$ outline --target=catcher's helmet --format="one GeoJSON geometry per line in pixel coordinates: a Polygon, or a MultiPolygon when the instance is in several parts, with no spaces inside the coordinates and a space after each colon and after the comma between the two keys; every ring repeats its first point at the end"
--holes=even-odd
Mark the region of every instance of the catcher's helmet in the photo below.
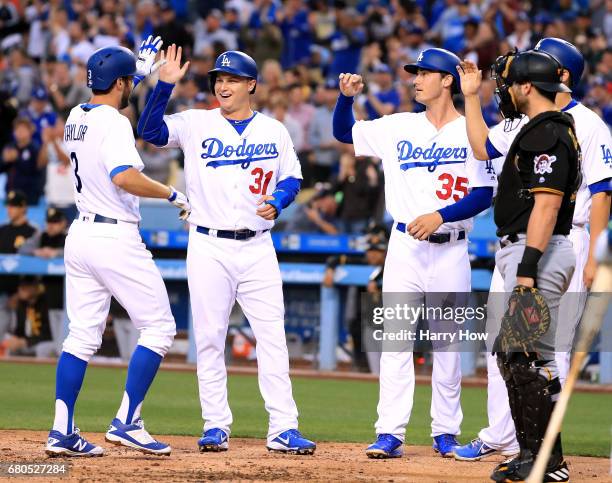
{"type": "Polygon", "coordinates": [[[453,92],[459,92],[460,84],[460,78],[456,68],[460,63],[460,59],[454,54],[447,50],[439,48],[430,48],[422,51],[418,57],[416,63],[408,64],[404,66],[404,70],[415,75],[419,69],[442,72],[452,75],[455,81],[452,87],[453,92]]]}
{"type": "Polygon", "coordinates": [[[87,63],[87,86],[94,90],[107,90],[115,80],[122,77],[132,76],[136,75],[136,59],[133,53],[126,48],[118,46],[112,46],[99,49],[91,55],[87,63]]]}
{"type": "Polygon", "coordinates": [[[584,68],[584,59],[581,53],[574,45],[567,41],[558,38],[548,37],[540,40],[533,50],[546,52],[554,57],[562,67],[570,72],[570,80],[572,89],[578,84],[581,78],[584,68]]]}
{"type": "Polygon", "coordinates": [[[506,79],[506,84],[511,86],[514,82],[519,83],[529,82],[532,84],[545,91],[552,92],[571,92],[571,90],[561,82],[562,67],[553,56],[542,51],[532,51],[520,52],[515,56],[510,65],[506,79]]]}
{"type": "MultiPolygon", "coordinates": [[[[256,80],[258,76],[258,71],[256,63],[249,55],[239,51],[226,51],[217,57],[214,68],[208,72],[211,92],[214,94],[214,88],[216,77],[219,72],[227,73],[256,80]]],[[[255,92],[254,88],[251,93],[255,92]]]]}

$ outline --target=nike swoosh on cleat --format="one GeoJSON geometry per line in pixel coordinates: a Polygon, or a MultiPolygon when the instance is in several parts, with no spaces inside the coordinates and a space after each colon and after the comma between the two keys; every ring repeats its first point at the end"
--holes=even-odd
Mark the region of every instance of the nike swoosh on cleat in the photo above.
{"type": "Polygon", "coordinates": [[[279,436],[278,435],[277,439],[284,444],[288,446],[289,444],[289,438],[290,440],[289,436],[286,440],[279,436]]]}

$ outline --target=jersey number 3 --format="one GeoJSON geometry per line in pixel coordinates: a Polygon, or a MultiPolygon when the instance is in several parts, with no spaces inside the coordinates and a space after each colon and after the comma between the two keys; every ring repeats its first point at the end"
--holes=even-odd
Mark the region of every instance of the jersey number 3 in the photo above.
{"type": "Polygon", "coordinates": [[[254,183],[248,187],[253,194],[266,194],[268,186],[271,180],[273,175],[273,171],[270,171],[264,174],[264,170],[260,167],[255,167],[250,173],[255,176],[254,183]]]}
{"type": "Polygon", "coordinates": [[[78,193],[81,193],[82,187],[82,183],[81,179],[78,174],[78,160],[76,154],[77,153],[71,152],[70,154],[70,158],[74,166],[74,172],[76,180],[76,189],[78,193]]]}
{"type": "Polygon", "coordinates": [[[437,179],[442,182],[441,189],[436,191],[436,195],[443,200],[448,200],[452,194],[454,201],[458,201],[468,194],[468,179],[464,177],[459,177],[455,178],[449,173],[443,173],[437,179]]]}

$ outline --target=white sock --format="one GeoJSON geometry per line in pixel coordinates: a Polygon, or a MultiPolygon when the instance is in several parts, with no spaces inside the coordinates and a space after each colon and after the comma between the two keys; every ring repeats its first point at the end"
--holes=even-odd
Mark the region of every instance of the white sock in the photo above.
{"type": "Polygon", "coordinates": [[[57,431],[65,435],[70,434],[74,431],[74,425],[73,418],[69,423],[68,418],[68,410],[67,406],[63,400],[57,399],[55,402],[55,414],[53,426],[53,430],[57,431]]]}

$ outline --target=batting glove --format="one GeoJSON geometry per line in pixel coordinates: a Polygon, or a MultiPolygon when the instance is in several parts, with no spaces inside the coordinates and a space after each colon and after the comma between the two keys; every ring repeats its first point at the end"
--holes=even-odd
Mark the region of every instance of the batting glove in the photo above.
{"type": "Polygon", "coordinates": [[[177,207],[181,209],[179,216],[180,220],[186,220],[189,216],[191,212],[191,206],[187,197],[187,196],[170,185],[169,187],[171,190],[171,194],[168,198],[168,201],[177,207]]]}
{"type": "Polygon", "coordinates": [[[163,44],[161,37],[157,36],[154,40],[151,34],[147,39],[142,42],[139,48],[136,65],[137,74],[134,78],[134,88],[147,76],[153,73],[167,61],[161,60],[155,63],[155,58],[163,44]]]}

